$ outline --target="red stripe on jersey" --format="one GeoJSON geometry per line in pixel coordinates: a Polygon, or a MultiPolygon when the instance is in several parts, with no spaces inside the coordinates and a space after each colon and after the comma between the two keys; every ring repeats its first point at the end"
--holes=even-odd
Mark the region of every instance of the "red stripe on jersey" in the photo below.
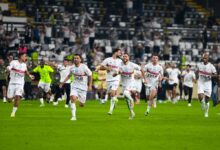
{"type": "Polygon", "coordinates": [[[26,72],[18,69],[12,68],[11,70],[16,72],[19,73],[25,74],[24,73],[26,72]]]}
{"type": "Polygon", "coordinates": [[[210,73],[203,71],[199,71],[200,74],[206,75],[210,75],[210,73]]]}
{"type": "Polygon", "coordinates": [[[85,75],[81,74],[72,74],[75,76],[87,76],[84,74],[85,75]]]}
{"type": "Polygon", "coordinates": [[[158,76],[159,74],[159,73],[148,70],[147,71],[148,73],[158,76]]]}
{"type": "Polygon", "coordinates": [[[122,72],[122,74],[129,75],[130,75],[134,72],[122,72]]]}
{"type": "Polygon", "coordinates": [[[113,68],[119,68],[117,66],[111,65],[107,65],[113,68]]]}

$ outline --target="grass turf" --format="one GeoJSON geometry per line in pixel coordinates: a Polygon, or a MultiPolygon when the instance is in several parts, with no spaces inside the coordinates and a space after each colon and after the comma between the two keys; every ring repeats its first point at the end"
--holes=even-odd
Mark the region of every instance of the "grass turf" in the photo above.
{"type": "Polygon", "coordinates": [[[53,150],[64,149],[62,150],[75,149],[85,150],[94,149],[99,150],[103,149],[107,150],[126,149],[133,149],[138,150],[147,149],[151,150],[160,149],[168,149],[172,150],[181,149],[187,150],[191,149],[193,150],[197,149],[212,150],[219,149],[220,145],[219,136],[220,138],[220,111],[219,106],[210,109],[209,118],[204,118],[198,101],[193,101],[192,107],[187,107],[186,101],[182,101],[176,104],[169,103],[163,104],[158,104],[157,108],[152,110],[150,116],[143,116],[147,105],[142,101],[140,105],[136,105],[135,108],[136,116],[134,120],[128,120],[129,114],[125,101],[121,100],[111,116],[107,115],[109,107],[109,103],[104,104],[100,104],[96,101],[87,101],[86,106],[82,108],[77,107],[77,121],[70,121],[71,116],[70,109],[64,108],[64,104],[62,101],[57,107],[49,104],[42,108],[39,107],[39,101],[22,101],[15,118],[9,118],[13,106],[10,104],[0,102],[0,149],[3,150],[53,150]]]}

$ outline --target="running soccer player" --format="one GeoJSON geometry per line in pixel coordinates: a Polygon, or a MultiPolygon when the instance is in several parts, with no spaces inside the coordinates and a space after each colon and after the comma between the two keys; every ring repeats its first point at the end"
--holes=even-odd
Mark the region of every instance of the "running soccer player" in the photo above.
{"type": "MultiPolygon", "coordinates": [[[[63,83],[64,79],[70,74],[70,70],[72,67],[71,65],[70,67],[69,61],[68,59],[64,59],[63,64],[49,63],[51,65],[58,69],[60,76],[60,83],[63,83]]],[[[69,107],[70,97],[70,83],[71,83],[70,79],[66,81],[61,89],[58,91],[61,93],[57,95],[60,95],[61,95],[62,89],[65,93],[66,91],[66,100],[65,107],[67,108],[69,107]]],[[[57,105],[58,103],[57,98],[58,100],[58,96],[56,95],[58,93],[55,93],[55,100],[54,105],[57,105]]]]}
{"type": "Polygon", "coordinates": [[[68,80],[69,80],[72,75],[74,75],[74,80],[71,84],[71,90],[70,94],[71,98],[71,108],[72,116],[71,120],[74,121],[77,119],[76,116],[76,103],[77,99],[79,100],[81,108],[82,107],[83,107],[86,101],[87,90],[91,91],[92,89],[92,73],[88,66],[80,62],[82,61],[81,55],[77,54],[75,54],[74,57],[74,66],[71,68],[70,73],[63,81],[60,85],[61,88],[68,80]]]}
{"type": "Polygon", "coordinates": [[[43,107],[44,105],[44,98],[46,98],[49,103],[50,94],[51,90],[50,87],[52,80],[50,76],[50,73],[54,72],[54,69],[50,66],[45,64],[45,60],[41,60],[39,65],[35,68],[34,67],[33,72],[41,74],[40,75],[40,80],[38,84],[39,92],[40,104],[41,102],[40,107],[43,107]]]}
{"type": "Polygon", "coordinates": [[[18,108],[20,100],[22,96],[24,89],[24,78],[26,73],[33,81],[34,77],[34,76],[30,74],[27,70],[26,62],[25,64],[27,58],[25,53],[19,53],[18,60],[14,60],[10,62],[10,64],[7,68],[7,70],[10,74],[10,79],[8,87],[7,96],[8,101],[11,102],[13,98],[14,100],[14,104],[13,109],[11,115],[11,117],[15,117],[15,114],[18,108]]]}
{"type": "Polygon", "coordinates": [[[171,99],[174,104],[178,101],[178,98],[176,93],[178,82],[179,84],[179,80],[178,77],[181,73],[179,69],[175,67],[177,66],[174,64],[170,65],[172,66],[172,69],[169,73],[169,77],[168,82],[169,86],[168,87],[169,95],[171,95],[171,99]]]}
{"type": "Polygon", "coordinates": [[[184,95],[187,96],[188,96],[188,106],[191,107],[192,96],[193,92],[193,83],[196,83],[196,77],[194,71],[191,70],[191,65],[188,64],[186,70],[183,74],[184,74],[183,84],[184,86],[184,95]]]}
{"type": "Polygon", "coordinates": [[[157,90],[160,82],[163,78],[163,70],[162,66],[158,64],[159,56],[155,54],[153,54],[151,58],[151,62],[144,66],[144,68],[142,70],[142,74],[144,78],[144,82],[146,91],[146,95],[148,98],[148,105],[147,109],[145,113],[146,117],[149,114],[150,110],[154,103],[154,99],[157,95],[157,90]]]}
{"type": "Polygon", "coordinates": [[[214,65],[209,62],[209,55],[208,53],[204,53],[202,56],[202,61],[204,62],[199,63],[197,67],[197,73],[199,77],[198,78],[198,96],[201,103],[201,107],[204,112],[204,117],[208,117],[209,105],[209,99],[211,95],[212,91],[212,85],[211,78],[212,76],[217,74],[216,67],[215,69],[214,65]]]}
{"type": "Polygon", "coordinates": [[[120,79],[120,75],[117,75],[113,77],[113,74],[118,73],[120,65],[121,65],[122,60],[118,58],[121,56],[121,50],[117,48],[113,51],[112,57],[106,58],[102,63],[100,68],[98,69],[103,70],[107,70],[107,75],[106,79],[107,85],[107,93],[109,93],[111,98],[110,103],[110,108],[108,113],[110,116],[113,112],[114,106],[115,108],[115,103],[118,101],[117,96],[117,90],[119,86],[120,79]]]}
{"type": "Polygon", "coordinates": [[[123,95],[125,96],[128,107],[130,112],[130,116],[129,119],[133,119],[135,116],[134,109],[133,111],[134,105],[134,101],[132,97],[132,94],[135,93],[134,71],[137,70],[141,70],[140,66],[137,65],[137,64],[130,62],[130,58],[128,54],[126,52],[123,56],[123,61],[120,66],[119,68],[119,72],[112,75],[114,76],[118,76],[116,75],[121,74],[121,78],[123,89],[123,95]]]}

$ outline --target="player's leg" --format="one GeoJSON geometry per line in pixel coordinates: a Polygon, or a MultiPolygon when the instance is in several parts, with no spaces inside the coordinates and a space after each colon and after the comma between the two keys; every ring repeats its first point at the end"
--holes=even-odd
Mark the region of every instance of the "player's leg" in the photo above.
{"type": "Polygon", "coordinates": [[[131,95],[132,93],[133,92],[127,89],[126,90],[125,89],[123,93],[124,95],[128,106],[129,112],[130,110],[130,115],[129,119],[133,119],[135,116],[134,109],[133,111],[134,105],[134,101],[131,95]]]}
{"type": "Polygon", "coordinates": [[[150,112],[151,108],[153,105],[154,98],[156,97],[157,93],[157,89],[155,88],[151,88],[150,91],[148,104],[147,109],[145,113],[146,117],[150,112]]]}
{"type": "Polygon", "coordinates": [[[110,101],[110,108],[108,114],[111,115],[113,111],[113,110],[115,107],[115,105],[117,102],[118,101],[117,96],[118,83],[116,82],[111,82],[109,85],[108,90],[109,88],[111,100],[110,101]]]}
{"type": "Polygon", "coordinates": [[[70,100],[70,84],[68,83],[69,84],[65,84],[64,89],[65,87],[66,97],[66,102],[65,107],[67,108],[69,106],[70,100]]]}
{"type": "Polygon", "coordinates": [[[72,117],[71,119],[72,121],[76,120],[76,102],[78,98],[78,94],[76,89],[75,88],[71,88],[70,97],[71,102],[70,105],[72,117]]]}
{"type": "Polygon", "coordinates": [[[79,105],[80,107],[84,107],[85,105],[86,99],[87,91],[78,90],[78,95],[79,105]]]}
{"type": "Polygon", "coordinates": [[[192,96],[193,92],[193,88],[189,87],[187,87],[188,91],[188,106],[191,107],[192,96]]]}
{"type": "Polygon", "coordinates": [[[14,105],[12,110],[11,117],[15,117],[16,112],[18,108],[20,101],[21,98],[23,93],[23,86],[21,85],[15,85],[15,89],[14,94],[15,94],[14,99],[15,97],[14,101],[14,105]]]}

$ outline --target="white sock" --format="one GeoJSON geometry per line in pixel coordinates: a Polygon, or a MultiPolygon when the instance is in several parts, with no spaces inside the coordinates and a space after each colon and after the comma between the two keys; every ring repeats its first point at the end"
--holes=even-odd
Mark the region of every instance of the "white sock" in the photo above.
{"type": "Polygon", "coordinates": [[[209,109],[209,102],[205,104],[205,112],[208,113],[209,109]]]}
{"type": "Polygon", "coordinates": [[[97,100],[99,100],[99,98],[98,94],[95,94],[96,101],[97,100]]]}
{"type": "Polygon", "coordinates": [[[13,108],[12,112],[15,113],[16,113],[16,112],[18,108],[17,107],[13,107],[13,108]]]}
{"type": "Polygon", "coordinates": [[[40,103],[43,104],[44,104],[44,99],[42,98],[40,98],[40,103]]]}
{"type": "Polygon", "coordinates": [[[110,105],[110,110],[108,111],[112,112],[114,108],[115,104],[115,102],[114,98],[115,97],[111,98],[110,105]]]}
{"type": "Polygon", "coordinates": [[[146,111],[147,112],[149,113],[150,112],[151,106],[149,104],[146,111]]]}
{"type": "Polygon", "coordinates": [[[108,99],[108,94],[106,94],[105,97],[105,101],[109,100],[108,99]]]}
{"type": "Polygon", "coordinates": [[[75,103],[71,103],[70,106],[71,104],[71,109],[72,117],[76,117],[76,107],[75,103]]]}
{"type": "Polygon", "coordinates": [[[133,110],[134,102],[133,97],[132,99],[131,95],[129,91],[124,91],[124,96],[125,96],[128,103],[128,106],[130,110],[133,110]]]}
{"type": "Polygon", "coordinates": [[[203,111],[205,108],[205,99],[202,99],[201,102],[201,107],[203,111]]]}

